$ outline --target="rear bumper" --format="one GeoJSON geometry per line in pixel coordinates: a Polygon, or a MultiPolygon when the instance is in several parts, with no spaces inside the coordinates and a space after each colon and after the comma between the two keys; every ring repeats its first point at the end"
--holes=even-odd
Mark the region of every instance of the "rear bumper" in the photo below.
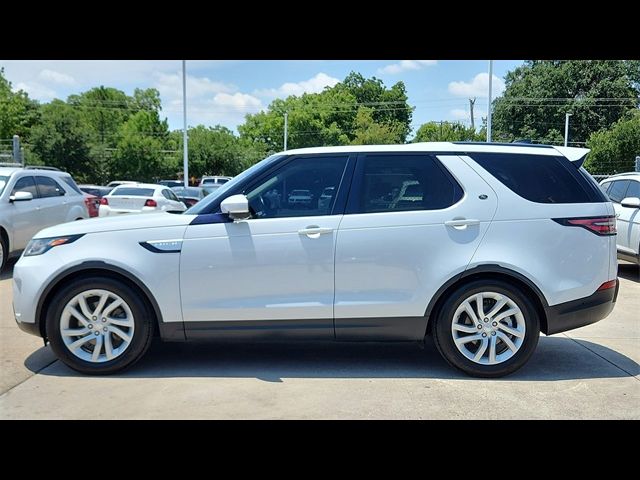
{"type": "Polygon", "coordinates": [[[547,320],[547,330],[543,333],[550,335],[574,329],[594,323],[607,317],[614,308],[618,293],[619,285],[619,280],[616,280],[616,287],[596,292],[588,297],[551,306],[545,309],[547,320]]]}

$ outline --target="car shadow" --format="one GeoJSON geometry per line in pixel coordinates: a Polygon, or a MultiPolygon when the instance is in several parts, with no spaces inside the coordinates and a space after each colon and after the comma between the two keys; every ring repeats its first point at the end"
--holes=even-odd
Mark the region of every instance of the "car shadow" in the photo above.
{"type": "Polygon", "coordinates": [[[16,258],[11,258],[13,259],[8,259],[5,265],[5,266],[0,273],[0,280],[11,279],[13,276],[13,270],[14,266],[18,259],[16,258]]]}
{"type": "Polygon", "coordinates": [[[640,284],[640,265],[624,262],[625,263],[620,262],[618,265],[618,276],[625,279],[633,281],[640,284]]]}
{"type": "MultiPolygon", "coordinates": [[[[258,343],[251,344],[229,343],[163,343],[158,341],[154,343],[144,358],[134,366],[120,374],[112,375],[107,378],[180,378],[199,377],[222,378],[255,378],[269,382],[281,382],[283,378],[385,378],[472,379],[451,367],[440,357],[433,344],[428,343],[423,350],[413,343],[258,343]]],[[[578,342],[566,337],[541,337],[537,350],[527,364],[517,372],[498,381],[552,381],[599,378],[616,378],[640,374],[640,366],[628,357],[600,345],[582,340],[578,342]],[[625,365],[624,370],[612,364],[625,365]],[[595,348],[600,354],[592,353],[595,348]]],[[[82,376],[59,361],[37,372],[41,375],[65,377],[82,376]]],[[[28,368],[35,363],[28,358],[24,365],[28,368]]]]}

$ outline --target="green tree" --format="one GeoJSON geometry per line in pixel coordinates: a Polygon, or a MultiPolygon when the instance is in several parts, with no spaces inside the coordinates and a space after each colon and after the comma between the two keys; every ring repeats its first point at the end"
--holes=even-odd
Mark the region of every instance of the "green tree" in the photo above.
{"type": "Polygon", "coordinates": [[[40,122],[31,129],[30,144],[31,152],[36,158],[30,159],[29,163],[43,164],[56,167],[69,172],[80,182],[92,182],[97,180],[96,170],[90,158],[90,134],[83,124],[78,112],[61,100],[55,100],[50,103],[42,106],[41,111],[40,122]]]}
{"type": "Polygon", "coordinates": [[[535,141],[557,144],[563,142],[564,134],[565,113],[572,113],[570,124],[570,142],[586,142],[592,132],[608,128],[629,110],[639,107],[639,96],[640,68],[637,61],[594,60],[546,61],[529,61],[507,74],[505,79],[506,91],[494,103],[493,124],[495,141],[511,141],[521,138],[529,138],[535,141]]]}
{"type": "Polygon", "coordinates": [[[452,141],[484,141],[486,137],[484,126],[478,133],[473,128],[464,126],[461,122],[429,122],[420,126],[416,133],[415,138],[411,141],[415,142],[452,141]]]}
{"type": "Polygon", "coordinates": [[[167,155],[162,151],[168,140],[168,129],[166,120],[161,121],[157,112],[141,110],[131,116],[118,130],[118,138],[112,160],[110,164],[110,178],[134,179],[142,181],[153,181],[165,176],[174,176],[178,166],[174,156],[167,155]]]}
{"type": "Polygon", "coordinates": [[[3,68],[0,68],[0,139],[10,139],[16,134],[20,136],[24,139],[29,137],[30,128],[38,121],[39,112],[38,105],[36,101],[29,99],[28,94],[22,90],[15,92],[12,91],[12,85],[5,77],[3,68]]]}
{"type": "Polygon", "coordinates": [[[374,120],[374,112],[372,108],[364,107],[360,107],[356,115],[354,132],[355,138],[350,142],[355,145],[390,144],[402,143],[402,139],[404,132],[401,124],[396,122],[388,123],[379,123],[374,120]]]}
{"type": "Polygon", "coordinates": [[[611,129],[593,133],[589,138],[587,145],[591,150],[584,167],[592,174],[612,174],[634,170],[635,157],[640,155],[640,112],[636,111],[615,123],[611,129]]]}

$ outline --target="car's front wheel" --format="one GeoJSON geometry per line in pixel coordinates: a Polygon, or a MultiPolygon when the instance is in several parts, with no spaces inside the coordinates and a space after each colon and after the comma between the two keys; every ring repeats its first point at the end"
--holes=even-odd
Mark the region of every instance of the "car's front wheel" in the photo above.
{"type": "Polygon", "coordinates": [[[140,359],[148,349],[152,339],[153,331],[152,318],[144,302],[135,291],[123,282],[113,278],[83,277],[72,281],[58,292],[52,299],[46,321],[47,334],[53,350],[60,359],[71,368],[86,374],[107,374],[114,373],[132,365],[140,359]]]}
{"type": "Polygon", "coordinates": [[[4,239],[0,233],[0,272],[2,271],[5,265],[8,255],[7,247],[4,239]]]}
{"type": "Polygon", "coordinates": [[[434,341],[442,356],[451,364],[469,375],[481,377],[499,377],[512,373],[524,365],[535,350],[539,338],[540,324],[537,312],[530,299],[519,289],[508,283],[497,280],[477,280],[459,288],[448,297],[439,312],[433,331],[434,341]]]}

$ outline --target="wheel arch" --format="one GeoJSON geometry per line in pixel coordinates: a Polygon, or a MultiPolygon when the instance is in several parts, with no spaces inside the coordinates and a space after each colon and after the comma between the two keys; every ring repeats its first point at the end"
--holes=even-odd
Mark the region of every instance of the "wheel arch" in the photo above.
{"type": "Polygon", "coordinates": [[[425,335],[429,335],[432,331],[433,325],[432,319],[437,317],[440,309],[450,294],[460,287],[473,281],[481,279],[492,279],[505,281],[514,285],[530,298],[534,305],[539,316],[541,331],[546,334],[548,329],[546,310],[549,306],[547,301],[542,292],[535,283],[520,273],[496,264],[488,264],[475,267],[453,277],[446,282],[436,293],[429,302],[425,315],[427,323],[425,335]]]}
{"type": "Polygon", "coordinates": [[[119,267],[100,261],[90,261],[77,265],[66,270],[57,275],[47,286],[40,297],[36,309],[35,317],[41,335],[46,341],[46,313],[53,298],[58,291],[70,281],[83,277],[94,276],[99,276],[112,278],[123,282],[139,294],[155,318],[155,325],[160,329],[163,323],[162,314],[158,304],[153,295],[146,285],[134,275],[127,271],[119,267]]]}
{"type": "Polygon", "coordinates": [[[6,255],[8,256],[11,248],[11,244],[8,231],[4,226],[0,225],[0,238],[2,238],[5,242],[7,249],[6,255]]]}

